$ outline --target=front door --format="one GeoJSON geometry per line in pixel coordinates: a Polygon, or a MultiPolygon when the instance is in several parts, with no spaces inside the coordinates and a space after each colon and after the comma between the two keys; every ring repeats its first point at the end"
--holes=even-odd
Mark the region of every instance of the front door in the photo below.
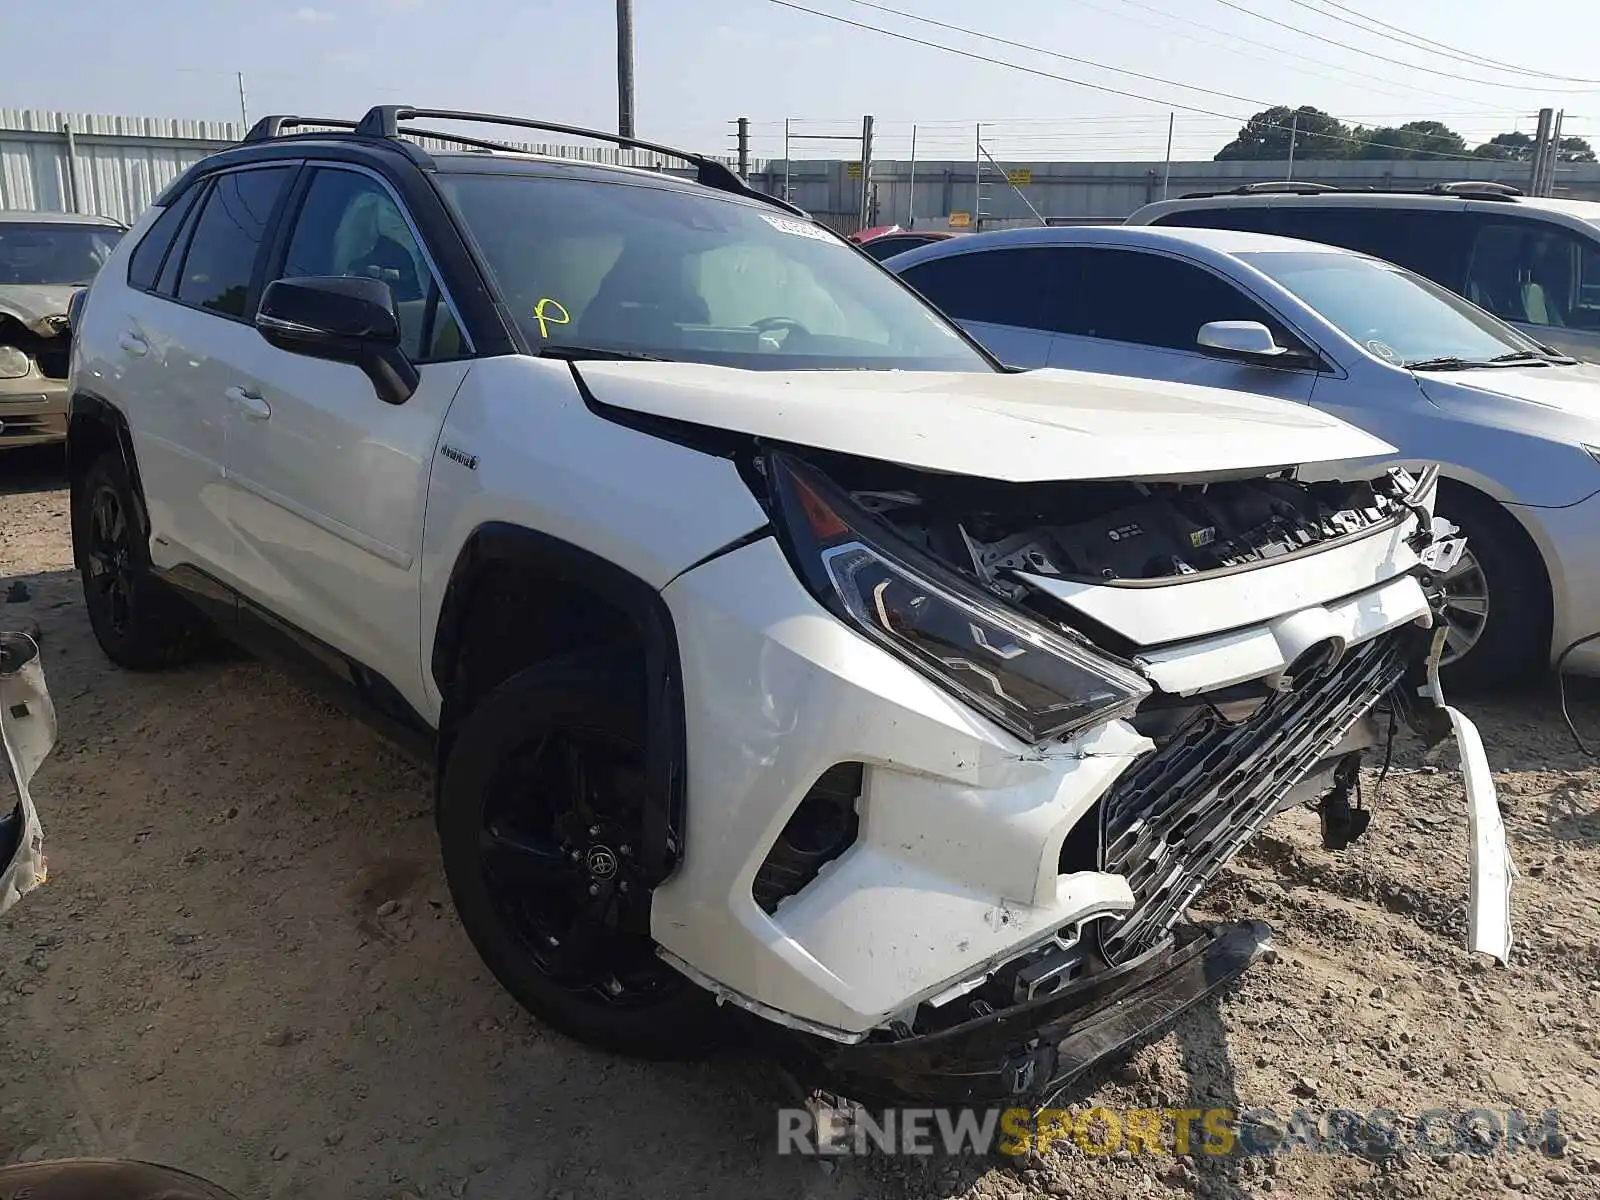
{"type": "Polygon", "coordinates": [[[405,352],[420,366],[421,386],[404,404],[381,401],[367,377],[354,366],[295,355],[258,340],[258,347],[235,384],[248,390],[228,464],[228,507],[235,538],[234,570],[245,596],[380,675],[420,709],[418,585],[423,516],[430,470],[446,412],[470,366],[458,325],[396,197],[378,177],[349,167],[315,166],[289,231],[281,264],[268,272],[276,277],[363,275],[387,281],[399,312],[405,352]]]}

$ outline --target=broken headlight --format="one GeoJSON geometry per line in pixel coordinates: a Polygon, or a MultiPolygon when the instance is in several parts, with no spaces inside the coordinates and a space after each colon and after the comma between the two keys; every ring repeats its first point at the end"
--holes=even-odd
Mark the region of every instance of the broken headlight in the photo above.
{"type": "Polygon", "coordinates": [[[1144,677],[1010,608],[903,541],[891,529],[858,507],[824,478],[788,456],[776,454],[769,459],[774,500],[794,560],[811,591],[838,616],[1008,730],[1031,743],[1061,736],[1132,713],[1151,690],[1144,677]]]}

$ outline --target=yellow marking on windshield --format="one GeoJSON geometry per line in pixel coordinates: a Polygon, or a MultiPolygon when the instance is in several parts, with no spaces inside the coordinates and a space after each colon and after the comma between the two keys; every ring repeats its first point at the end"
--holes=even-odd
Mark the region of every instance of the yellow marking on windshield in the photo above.
{"type": "Polygon", "coordinates": [[[560,302],[547,297],[539,300],[534,308],[533,315],[538,324],[541,338],[549,338],[549,324],[564,325],[570,323],[570,314],[560,302]]]}

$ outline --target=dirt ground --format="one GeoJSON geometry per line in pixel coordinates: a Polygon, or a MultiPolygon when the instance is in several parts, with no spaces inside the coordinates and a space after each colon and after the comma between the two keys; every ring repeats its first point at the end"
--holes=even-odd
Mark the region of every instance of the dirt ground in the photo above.
{"type": "MultiPolygon", "coordinates": [[[[692,1068],[613,1060],[549,1033],[520,1012],[480,966],[448,905],[431,829],[428,779],[371,733],[249,660],[210,663],[156,677],[115,671],[93,645],[71,565],[59,456],[27,453],[0,458],[0,625],[40,625],[62,736],[34,786],[46,827],[52,881],[13,912],[0,932],[0,1162],[82,1154],[135,1156],[195,1170],[246,1196],[373,1200],[467,1196],[572,1200],[638,1196],[833,1198],[1103,1196],[1600,1196],[1600,768],[1571,745],[1547,684],[1526,697],[1464,700],[1485,733],[1517,864],[1515,962],[1502,971],[1464,953],[1467,829],[1453,751],[1431,766],[1402,743],[1367,837],[1342,855],[1323,852],[1310,814],[1290,813],[1268,828],[1203,899],[1206,912],[1267,919],[1277,931],[1278,957],[1073,1100],[1078,1107],[1358,1110],[1560,1109],[1562,1154],[1335,1156],[1090,1155],[1070,1143],[1021,1162],[873,1158],[819,1162],[776,1154],[776,1105],[789,1101],[773,1073],[738,1059],[692,1068]]],[[[1600,743],[1600,690],[1586,686],[1572,707],[1581,727],[1600,743]]]]}

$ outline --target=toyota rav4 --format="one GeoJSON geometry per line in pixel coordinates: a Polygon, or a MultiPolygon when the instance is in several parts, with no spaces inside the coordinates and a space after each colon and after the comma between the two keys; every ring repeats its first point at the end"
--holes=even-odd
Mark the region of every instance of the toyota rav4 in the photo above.
{"type": "Polygon", "coordinates": [[[328,133],[279,116],[181,176],[137,224],[76,310],[69,441],[74,546],[95,636],[115,663],[141,670],[185,661],[217,630],[316,679],[432,760],[445,874],[463,923],[486,963],[518,1000],[558,1030],[638,1055],[694,1054],[717,1035],[719,1002],[759,1014],[851,1094],[968,1100],[1040,1096],[1240,973],[1267,944],[1264,925],[1188,925],[1188,904],[1275,811],[1316,801],[1331,845],[1360,833],[1366,813],[1350,804],[1362,753],[1383,741],[1380,713],[1460,744],[1473,825],[1470,946],[1507,957],[1510,865],[1477,733],[1440,696],[1431,579],[1462,546],[1431,514],[1434,478],[1372,468],[1387,445],[1313,409],[1225,391],[1064,371],[1009,372],[893,276],[799,210],[756,192],[720,162],[625,139],[641,167],[541,156],[436,127],[469,119],[565,135],[609,137],[546,123],[385,106],[328,133]],[[1296,479],[1306,461],[1349,463],[1337,483],[1296,479]]]}

